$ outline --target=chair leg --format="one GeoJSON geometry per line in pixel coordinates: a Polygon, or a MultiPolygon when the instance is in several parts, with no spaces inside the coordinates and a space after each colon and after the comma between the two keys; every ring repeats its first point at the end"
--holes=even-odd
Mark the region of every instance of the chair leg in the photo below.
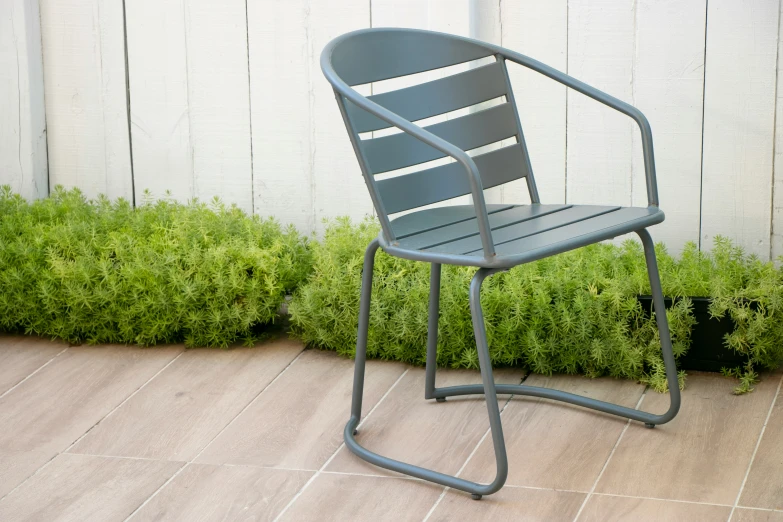
{"type": "MultiPolygon", "coordinates": [[[[364,259],[354,379],[351,417],[345,427],[344,438],[347,447],[359,457],[377,466],[471,493],[475,499],[495,492],[501,488],[507,477],[507,464],[499,411],[490,362],[485,330],[478,297],[482,281],[492,270],[480,269],[474,277],[471,286],[471,309],[474,314],[474,325],[481,325],[481,329],[475,330],[477,341],[482,343],[479,349],[481,369],[484,386],[482,391],[486,394],[490,422],[495,448],[503,450],[498,455],[498,471],[496,479],[490,484],[481,484],[388,458],[367,450],[358,443],[355,438],[361,415],[367,340],[374,259],[379,245],[376,239],[367,248],[364,259]],[[479,315],[477,320],[475,314],[476,309],[479,315]]],[[[431,280],[439,279],[439,266],[436,275],[431,275],[431,280]]]]}
{"type": "Polygon", "coordinates": [[[648,427],[669,422],[678,414],[681,400],[677,374],[655,254],[653,241],[646,230],[637,231],[643,243],[655,310],[660,337],[671,402],[667,412],[658,415],[557,390],[532,386],[495,384],[494,380],[480,299],[480,289],[486,277],[503,270],[482,268],[475,273],[470,288],[470,305],[482,378],[482,385],[466,385],[435,388],[435,365],[437,341],[437,323],[440,281],[440,265],[434,265],[431,274],[425,397],[437,399],[460,395],[483,394],[486,400],[497,468],[496,478],[489,484],[480,484],[381,456],[364,448],[355,440],[356,430],[361,418],[361,412],[374,258],[380,243],[376,239],[367,248],[364,261],[351,416],[344,430],[345,444],[354,454],[375,465],[425,480],[471,493],[474,499],[498,491],[506,481],[508,469],[507,457],[497,397],[497,393],[534,396],[573,404],[642,422],[648,427]]]}
{"type": "Polygon", "coordinates": [[[658,328],[670,397],[670,406],[667,412],[660,416],[656,422],[646,422],[645,424],[649,429],[658,424],[662,424],[669,421],[675,417],[679,410],[681,402],[681,397],[677,370],[673,352],[668,321],[665,311],[665,305],[655,253],[654,243],[649,233],[645,228],[637,232],[643,244],[653,300],[654,309],[658,328]]]}
{"type": "MultiPolygon", "coordinates": [[[[436,378],[437,356],[438,329],[439,311],[439,304],[441,280],[441,264],[432,263],[431,267],[430,282],[430,291],[428,315],[428,330],[426,360],[425,381],[425,399],[430,399],[434,398],[436,378]]],[[[446,398],[438,398],[437,402],[443,402],[446,398]]]]}

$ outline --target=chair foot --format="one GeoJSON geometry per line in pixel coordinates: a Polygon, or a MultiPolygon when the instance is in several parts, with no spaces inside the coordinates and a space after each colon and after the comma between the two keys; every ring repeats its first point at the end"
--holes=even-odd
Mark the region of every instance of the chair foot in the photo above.
{"type": "Polygon", "coordinates": [[[446,402],[446,398],[444,397],[438,397],[437,399],[436,397],[436,402],[441,403],[446,402]]]}
{"type": "Polygon", "coordinates": [[[649,429],[651,429],[655,428],[656,425],[652,423],[645,423],[645,427],[649,429]]]}
{"type": "Polygon", "coordinates": [[[474,493],[471,496],[473,500],[481,500],[482,498],[482,496],[483,495],[474,493]]]}

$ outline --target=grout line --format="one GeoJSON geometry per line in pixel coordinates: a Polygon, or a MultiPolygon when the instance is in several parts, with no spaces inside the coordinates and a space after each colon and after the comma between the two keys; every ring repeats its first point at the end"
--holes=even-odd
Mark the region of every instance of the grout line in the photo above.
{"type": "Polygon", "coordinates": [[[126,517],[125,522],[129,520],[156,496],[161,491],[189,466],[225,431],[273,384],[301,357],[305,350],[301,350],[299,354],[286,365],[274,379],[273,379],[228,423],[194,456],[190,459],[180,468],[165,482],[157,489],[143,502],[126,517]]]}
{"type": "MultiPolygon", "coordinates": [[[[613,447],[600,472],[592,486],[590,491],[586,496],[579,509],[574,519],[574,522],[578,520],[590,498],[594,494],[595,490],[607,467],[629,427],[632,421],[628,419],[625,426],[613,447]]],[[[638,410],[641,405],[648,390],[647,386],[638,401],[634,409],[638,410]]]]}
{"type": "Polygon", "coordinates": [[[729,522],[732,520],[735,511],[739,504],[740,499],[747,481],[764,434],[771,415],[781,391],[781,387],[783,384],[783,376],[781,376],[774,396],[758,438],[749,462],[742,482],[728,519],[729,522]]]}
{"type": "Polygon", "coordinates": [[[186,352],[183,350],[163,367],[117,405],[108,413],[100,419],[80,436],[64,450],[58,453],[64,453],[68,452],[79,442],[96,427],[105,420],[111,416],[120,408],[149,384],[154,379],[170,366],[186,352]]]}
{"type": "Polygon", "coordinates": [[[595,493],[594,491],[593,495],[602,496],[648,500],[689,504],[693,504],[723,507],[731,507],[731,504],[726,504],[707,502],[685,500],[677,499],[654,497],[641,496],[606,493],[595,493]]]}
{"type": "Polygon", "coordinates": [[[0,398],[2,398],[8,394],[38,373],[51,363],[58,357],[66,351],[68,350],[68,346],[61,351],[52,357],[42,365],[36,369],[28,375],[23,379],[1,394],[0,393],[0,398]]]}
{"type": "Polygon", "coordinates": [[[261,395],[280,379],[299,358],[304,354],[306,350],[302,350],[299,354],[286,365],[275,378],[270,381],[256,396],[251,399],[246,406],[220,430],[189,462],[193,462],[198,459],[203,452],[223,433],[248,409],[261,397],[261,395]]]}
{"type": "Polygon", "coordinates": [[[186,462],[167,480],[154,492],[143,502],[126,517],[123,522],[126,522],[132,518],[141,509],[149,502],[162,490],[178,476],[190,463],[186,462]]]}
{"type": "MultiPolygon", "coordinates": [[[[43,470],[60,455],[68,452],[93,429],[105,419],[117,410],[121,406],[126,403],[129,399],[137,393],[181,356],[185,352],[183,351],[174,358],[145,382],[118,405],[114,408],[106,415],[99,420],[81,435],[64,450],[56,452],[51,458],[34,472],[15,487],[0,498],[0,501],[21,487],[37,475],[43,470]]],[[[65,352],[67,348],[66,349],[59,353],[65,352]]]]}
{"type": "MultiPolygon", "coordinates": [[[[491,432],[491,427],[486,430],[486,431],[455,475],[456,478],[462,473],[469,463],[472,458],[491,432]]],[[[443,499],[450,488],[446,485],[440,495],[425,516],[422,522],[427,522],[443,499]]],[[[513,393],[507,399],[500,411],[501,420],[502,419],[502,415],[508,405],[514,397],[513,393]]],[[[524,383],[530,373],[526,373],[521,379],[519,384],[524,383]]]]}
{"type": "MultiPolygon", "coordinates": [[[[279,514],[275,517],[273,522],[277,522],[288,510],[310,485],[323,473],[325,469],[332,461],[345,445],[344,441],[321,467],[305,484],[286,505],[279,514]]],[[[358,430],[380,405],[404,377],[409,372],[409,368],[407,368],[390,387],[355,428],[358,430]]]]}

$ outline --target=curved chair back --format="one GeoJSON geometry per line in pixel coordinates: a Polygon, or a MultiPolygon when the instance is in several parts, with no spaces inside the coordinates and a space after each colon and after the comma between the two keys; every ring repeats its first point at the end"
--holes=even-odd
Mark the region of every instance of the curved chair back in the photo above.
{"type": "MultiPolygon", "coordinates": [[[[389,128],[393,124],[359,106],[343,94],[347,88],[424,72],[491,57],[491,62],[434,80],[365,98],[405,120],[409,123],[467,108],[474,108],[466,113],[423,128],[465,152],[512,138],[515,143],[473,156],[483,190],[526,177],[532,202],[539,203],[528,155],[503,55],[481,42],[441,33],[408,29],[369,29],[346,34],[332,41],[323,52],[321,62],[325,76],[333,85],[341,111],[385,234],[391,242],[395,236],[388,219],[389,215],[473,193],[470,176],[463,163],[455,162],[395,175],[393,171],[439,159],[452,154],[406,132],[375,137],[359,135],[389,128]],[[489,108],[475,106],[491,100],[499,102],[489,108]],[[383,179],[375,178],[384,173],[383,179]]],[[[351,95],[359,96],[353,88],[351,95]]]]}

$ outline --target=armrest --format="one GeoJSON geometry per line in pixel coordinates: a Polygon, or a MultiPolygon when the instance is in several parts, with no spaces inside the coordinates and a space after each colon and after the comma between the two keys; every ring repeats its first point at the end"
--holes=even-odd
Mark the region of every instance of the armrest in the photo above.
{"type": "Polygon", "coordinates": [[[651,129],[648,121],[641,111],[631,105],[536,60],[515,52],[497,47],[498,52],[506,59],[526,67],[552,79],[632,118],[640,128],[642,140],[648,202],[649,206],[659,206],[651,129]]]}
{"type": "Polygon", "coordinates": [[[333,87],[337,96],[342,96],[357,106],[432,147],[453,158],[465,168],[470,183],[474,207],[485,257],[493,257],[495,254],[483,191],[483,186],[478,169],[474,161],[465,151],[404,118],[361,95],[346,84],[322,63],[322,70],[333,87]]]}

